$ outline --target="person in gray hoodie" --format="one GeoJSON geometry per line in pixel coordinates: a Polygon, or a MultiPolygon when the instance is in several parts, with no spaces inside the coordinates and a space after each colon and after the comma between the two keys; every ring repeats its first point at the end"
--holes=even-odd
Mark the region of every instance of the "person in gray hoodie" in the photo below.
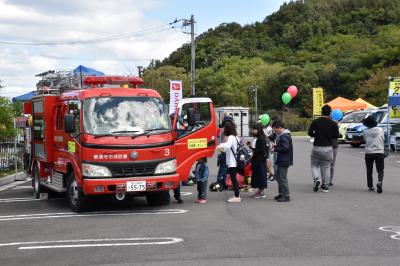
{"type": "Polygon", "coordinates": [[[378,174],[377,192],[382,194],[382,183],[384,175],[384,161],[385,157],[384,144],[384,133],[382,128],[377,127],[377,123],[373,116],[369,116],[362,121],[362,122],[367,128],[363,133],[365,143],[365,160],[367,171],[367,184],[370,191],[374,191],[373,180],[373,165],[375,161],[375,163],[378,174]]]}

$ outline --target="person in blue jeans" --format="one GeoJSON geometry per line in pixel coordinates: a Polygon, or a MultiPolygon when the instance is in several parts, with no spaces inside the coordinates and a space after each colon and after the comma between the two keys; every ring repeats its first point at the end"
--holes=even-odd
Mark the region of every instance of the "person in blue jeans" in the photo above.
{"type": "MultiPolygon", "coordinates": [[[[179,181],[177,188],[173,190],[174,197],[177,203],[183,203],[183,200],[181,194],[181,185],[179,181]]],[[[165,196],[164,203],[165,205],[169,204],[171,200],[170,191],[168,190],[165,191],[165,196]]]]}
{"type": "Polygon", "coordinates": [[[195,176],[197,183],[198,198],[195,203],[198,203],[202,204],[206,203],[207,190],[207,186],[209,174],[209,171],[206,158],[201,158],[196,165],[195,176]]]}
{"type": "Polygon", "coordinates": [[[287,176],[288,168],[293,165],[293,146],[290,131],[284,128],[284,124],[280,121],[273,121],[272,127],[278,136],[276,144],[273,148],[277,155],[277,159],[275,163],[277,166],[277,171],[275,177],[278,183],[279,195],[275,197],[275,200],[279,202],[286,202],[290,201],[288,182],[287,176]]]}
{"type": "Polygon", "coordinates": [[[219,166],[217,177],[217,182],[222,190],[225,190],[226,188],[226,182],[227,172],[228,168],[226,162],[226,156],[225,152],[220,152],[220,154],[218,155],[217,164],[218,168],[219,166]]]}

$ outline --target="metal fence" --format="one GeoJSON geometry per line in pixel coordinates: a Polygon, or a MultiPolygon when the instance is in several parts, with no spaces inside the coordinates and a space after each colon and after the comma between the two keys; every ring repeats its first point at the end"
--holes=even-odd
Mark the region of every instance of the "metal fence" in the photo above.
{"type": "Polygon", "coordinates": [[[8,138],[0,138],[0,172],[8,172],[6,171],[21,169],[23,166],[23,160],[24,146],[23,139],[20,134],[19,136],[8,138]]]}

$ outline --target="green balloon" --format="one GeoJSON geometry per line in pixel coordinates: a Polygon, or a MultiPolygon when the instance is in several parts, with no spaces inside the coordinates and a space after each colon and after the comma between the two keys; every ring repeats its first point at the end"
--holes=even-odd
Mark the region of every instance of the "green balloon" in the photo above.
{"type": "Polygon", "coordinates": [[[286,92],[282,94],[282,100],[285,105],[289,104],[292,98],[292,96],[287,92],[286,92]]]}
{"type": "Polygon", "coordinates": [[[260,121],[261,119],[261,124],[264,126],[268,125],[270,121],[270,116],[268,114],[264,114],[262,115],[260,121]]]}

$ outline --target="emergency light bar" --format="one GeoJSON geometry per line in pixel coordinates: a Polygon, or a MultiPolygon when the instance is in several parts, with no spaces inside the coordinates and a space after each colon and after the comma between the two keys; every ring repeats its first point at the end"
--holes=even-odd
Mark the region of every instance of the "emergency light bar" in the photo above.
{"type": "Polygon", "coordinates": [[[144,82],[141,78],[137,77],[117,76],[89,76],[84,79],[83,83],[86,85],[90,85],[94,87],[98,85],[113,84],[126,85],[126,84],[130,85],[134,85],[136,87],[139,85],[144,83],[144,82]]]}

